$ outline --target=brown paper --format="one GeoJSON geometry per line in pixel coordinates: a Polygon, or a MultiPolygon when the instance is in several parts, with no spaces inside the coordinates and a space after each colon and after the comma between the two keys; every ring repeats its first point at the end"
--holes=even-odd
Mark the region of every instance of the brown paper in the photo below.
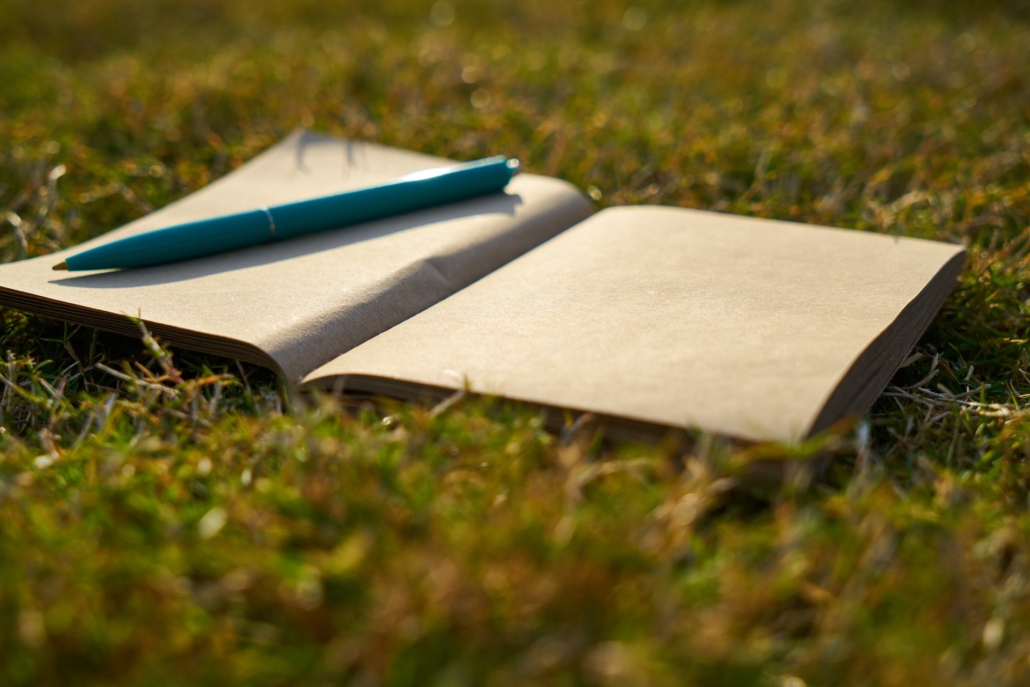
{"type": "Polygon", "coordinates": [[[649,423],[690,427],[747,439],[799,440],[848,413],[866,411],[951,291],[963,260],[963,248],[948,244],[679,209],[635,207],[605,210],[438,304],[324,365],[306,378],[306,384],[328,386],[343,380],[348,390],[385,392],[414,383],[456,389],[466,383],[474,391],[649,423]]]}
{"type": "Polygon", "coordinates": [[[558,180],[529,175],[515,177],[507,192],[358,226],[181,263],[143,269],[87,273],[53,272],[52,266],[78,250],[121,237],[174,224],[361,187],[450,162],[442,159],[370,144],[338,141],[300,132],[239,169],[190,196],[83,246],[40,258],[0,266],[0,303],[74,322],[134,335],[139,331],[127,317],[139,315],[165,342],[256,362],[272,367],[292,382],[331,359],[430,306],[591,214],[590,205],[573,186],[558,180]]]}

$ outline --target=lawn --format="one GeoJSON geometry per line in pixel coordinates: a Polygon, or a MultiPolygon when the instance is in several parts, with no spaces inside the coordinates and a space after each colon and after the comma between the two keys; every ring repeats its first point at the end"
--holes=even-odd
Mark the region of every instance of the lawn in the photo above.
{"type": "Polygon", "coordinates": [[[721,685],[771,687],[1030,684],[1030,14],[1027,2],[641,1],[387,0],[328,3],[311,0],[0,0],[0,260],[12,261],[73,245],[182,197],[240,165],[298,127],[465,160],[500,153],[519,157],[528,170],[568,179],[601,206],[642,203],[675,205],[965,243],[969,258],[959,285],[873,411],[801,446],[735,446],[715,436],[672,433],[660,444],[618,444],[589,422],[550,435],[539,408],[471,397],[444,408],[360,404],[292,395],[268,370],[165,347],[147,335],[120,337],[4,309],[0,374],[0,683],[7,685],[721,685]],[[748,464],[757,459],[784,463],[782,485],[748,479],[748,464]]]}

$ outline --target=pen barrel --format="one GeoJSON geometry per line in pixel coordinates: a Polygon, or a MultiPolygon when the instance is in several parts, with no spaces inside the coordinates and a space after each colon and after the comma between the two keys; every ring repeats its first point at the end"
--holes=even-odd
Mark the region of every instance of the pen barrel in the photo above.
{"type": "Polygon", "coordinates": [[[275,240],[279,240],[371,221],[489,194],[501,192],[514,175],[506,157],[500,156],[466,165],[438,170],[431,170],[422,178],[417,174],[398,181],[336,195],[268,208],[275,221],[275,240]]]}
{"type": "Polygon", "coordinates": [[[95,247],[83,253],[66,258],[68,269],[73,271],[98,269],[143,267],[190,259],[203,255],[233,250],[269,241],[271,237],[269,216],[265,210],[253,210],[151,231],[95,247]]]}
{"type": "Polygon", "coordinates": [[[151,231],[105,244],[66,258],[64,264],[70,271],[144,267],[185,260],[269,242],[358,224],[502,191],[514,175],[517,164],[499,156],[471,163],[417,173],[397,181],[326,197],[228,215],[151,231]]]}

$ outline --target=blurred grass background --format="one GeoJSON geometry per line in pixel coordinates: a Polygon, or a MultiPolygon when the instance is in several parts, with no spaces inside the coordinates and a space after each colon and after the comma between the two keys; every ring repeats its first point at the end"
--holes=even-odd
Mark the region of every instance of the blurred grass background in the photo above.
{"type": "Polygon", "coordinates": [[[737,447],[707,436],[672,437],[657,446],[612,444],[590,423],[550,436],[533,407],[469,398],[449,408],[343,408],[326,398],[293,403],[265,370],[122,338],[4,309],[0,371],[0,681],[5,684],[702,685],[1021,685],[1030,683],[1030,420],[1027,415],[1030,299],[1030,13],[1027,2],[678,1],[661,3],[504,1],[120,0],[0,0],[0,258],[11,261],[69,246],[181,197],[234,168],[299,126],[465,160],[501,151],[583,188],[599,204],[660,203],[964,242],[970,258],[959,288],[870,416],[800,447],[737,447]],[[758,488],[739,479],[756,458],[788,465],[785,484],[758,488]],[[826,457],[828,469],[812,475],[803,458],[826,457]]]}

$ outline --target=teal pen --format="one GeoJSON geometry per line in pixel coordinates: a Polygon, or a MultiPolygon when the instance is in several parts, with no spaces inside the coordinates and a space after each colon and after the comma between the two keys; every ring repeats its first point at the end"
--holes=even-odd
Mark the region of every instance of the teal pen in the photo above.
{"type": "Polygon", "coordinates": [[[52,269],[74,271],[145,267],[175,262],[371,221],[502,191],[519,169],[518,160],[497,156],[477,161],[418,172],[384,184],[298,202],[262,208],[155,230],[102,245],[69,257],[52,269]]]}

